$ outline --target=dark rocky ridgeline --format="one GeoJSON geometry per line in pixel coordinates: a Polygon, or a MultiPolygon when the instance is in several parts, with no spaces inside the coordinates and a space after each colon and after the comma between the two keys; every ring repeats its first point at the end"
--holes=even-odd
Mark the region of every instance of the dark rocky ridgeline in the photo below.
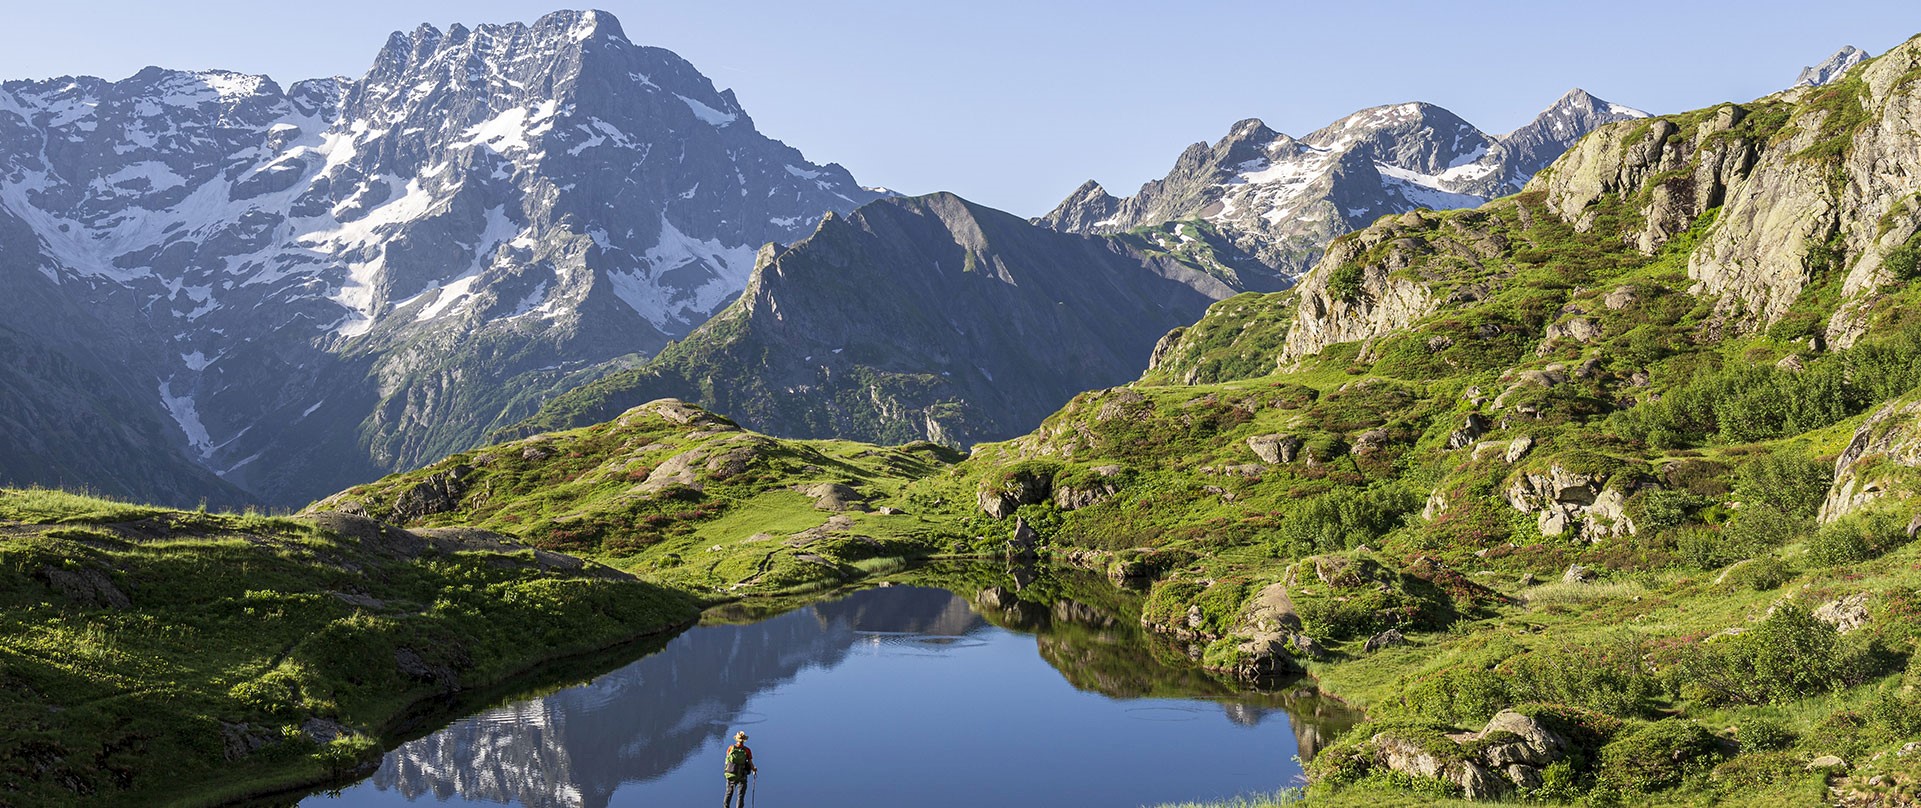
{"type": "Polygon", "coordinates": [[[1307,271],[1334,237],[1366,226],[1381,216],[1413,210],[1474,207],[1494,197],[1518,191],[1530,177],[1590,131],[1609,122],[1646,116],[1638,110],[1607,102],[1575,88],[1522,128],[1503,136],[1488,135],[1442,107],[1420,102],[1364,109],[1299,139],[1273,131],[1256,118],[1237,122],[1220,142],[1190,145],[1165,177],[1145,183],[1133,197],[1117,198],[1091,180],[1036,222],[1067,232],[1112,234],[1184,220],[1203,220],[1236,247],[1291,279],[1307,271]]]}
{"type": "Polygon", "coordinates": [[[759,132],[735,98],[670,52],[633,43],[608,13],[554,12],[531,24],[425,27],[392,36],[365,76],[279,84],[262,76],[150,68],[119,82],[77,76],[0,84],[0,250],[21,303],[0,310],[0,329],[31,336],[24,351],[61,366],[17,371],[0,410],[29,413],[22,427],[59,436],[71,412],[113,413],[101,429],[23,446],[39,460],[6,466],[6,481],[77,484],[178,502],[245,491],[267,502],[291,504],[478,443],[486,432],[531,413],[542,396],[652,352],[699,324],[744,288],[757,246],[808,234],[821,214],[877,198],[836,165],[819,166],[759,132]],[[47,316],[79,308],[98,326],[52,329],[47,316]],[[173,457],[123,465],[115,458],[153,454],[168,443],[173,457]]]}
{"type": "Polygon", "coordinates": [[[807,240],[763,251],[745,292],[734,304],[640,370],[617,374],[555,399],[515,434],[594,423],[651,399],[670,396],[696,401],[758,430],[786,437],[839,437],[886,443],[928,439],[956,446],[1016,436],[1082,390],[1111,385],[1137,376],[1157,338],[1174,326],[1190,322],[1212,302],[1246,289],[1278,289],[1279,276],[1256,263],[1236,261],[1230,248],[1193,228],[1148,236],[1107,237],[1055,232],[949,194],[880,200],[845,216],[830,216],[807,240]]]}

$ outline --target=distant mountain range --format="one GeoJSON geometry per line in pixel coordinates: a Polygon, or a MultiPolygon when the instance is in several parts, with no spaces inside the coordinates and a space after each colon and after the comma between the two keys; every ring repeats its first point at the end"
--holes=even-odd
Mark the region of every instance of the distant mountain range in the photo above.
{"type": "Polygon", "coordinates": [[[1647,116],[1643,111],[1607,102],[1575,88],[1526,125],[1504,136],[1490,136],[1444,108],[1422,102],[1362,109],[1300,139],[1273,131],[1256,118],[1237,122],[1219,142],[1190,145],[1164,178],[1147,183],[1133,196],[1120,199],[1090,180],[1037,223],[1068,232],[1108,234],[1185,219],[1202,219],[1226,234],[1234,245],[1291,278],[1307,270],[1334,237],[1363,227],[1381,216],[1420,208],[1441,209],[1477,206],[1492,198],[1513,192],[1585,134],[1606,123],[1647,116]]]}
{"type": "Polygon", "coordinates": [[[760,134],[737,100],[669,51],[633,44],[609,14],[589,11],[551,13],[533,24],[429,27],[392,35],[365,76],[279,84],[258,75],[149,69],[119,82],[77,77],[0,84],[0,263],[15,311],[0,322],[21,361],[1,371],[9,416],[4,481],[90,484],[153,500],[248,498],[290,504],[475,444],[490,430],[531,413],[542,396],[636,361],[692,330],[743,290],[760,244],[806,236],[824,211],[847,211],[883,195],[760,134]]]}
{"type": "Polygon", "coordinates": [[[766,253],[741,301],[642,368],[612,375],[558,397],[509,435],[588,425],[655,398],[679,397],[727,414],[753,429],[790,437],[837,437],[884,443],[924,439],[962,446],[1021,435],[1080,392],[1121,384],[1140,376],[1159,337],[1198,318],[1210,304],[1240,292],[1284,290],[1336,237],[1385,215],[1423,208],[1470,207],[1517,189],[1581,135],[1605,123],[1645,115],[1575,90],[1509,136],[1491,138],[1440,107],[1417,103],[1363,110],[1297,141],[1254,120],[1240,121],[1219,144],[1190,146],[1167,178],[1149,183],[1134,197],[1118,200],[1090,181],[1047,216],[1029,223],[948,195],[873,203],[844,221],[831,218],[808,240],[766,253]]]}
{"type": "Polygon", "coordinates": [[[1137,378],[1158,338],[1229,295],[1286,288],[1340,235],[1399,211],[1469,206],[1513,191],[1590,129],[1644,113],[1573,90],[1522,129],[1493,137],[1435,105],[1412,103],[1366,109],[1298,139],[1243,120],[1217,143],[1190,146],[1167,176],[1122,199],[1091,183],[1033,222],[943,194],[901,199],[760,134],[739,102],[669,51],[634,44],[606,12],[563,11],[529,23],[396,32],[364,76],[279,84],[258,75],[149,69],[117,83],[86,77],[0,83],[0,277],[14,293],[0,302],[0,340],[22,359],[0,369],[0,483],[83,486],[163,502],[294,504],[503,435],[588,422],[653,396],[687,397],[775,435],[968,444],[1020,435],[1077,393],[1137,378]]]}

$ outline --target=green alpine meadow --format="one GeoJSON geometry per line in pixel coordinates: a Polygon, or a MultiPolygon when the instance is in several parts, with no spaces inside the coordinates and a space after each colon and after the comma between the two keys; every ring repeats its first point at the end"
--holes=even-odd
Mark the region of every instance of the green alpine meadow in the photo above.
{"type": "MultiPolygon", "coordinates": [[[[269,288],[313,255],[353,256],[351,283],[294,304],[274,339],[156,373],[163,407],[136,414],[152,383],[101,384],[132,366],[68,340],[108,319],[39,332],[0,321],[0,338],[44,359],[0,370],[0,396],[30,414],[0,418],[0,643],[0,806],[331,805],[371,786],[409,799],[603,807],[629,782],[667,783],[687,760],[718,793],[724,743],[755,734],[759,767],[800,795],[795,746],[767,694],[813,687],[844,660],[963,653],[987,636],[1030,643],[1066,693],[1149,720],[1288,721],[1293,747],[1261,758],[1260,786],[1146,808],[1520,804],[1605,806],[1911,806],[1921,798],[1921,36],[1754,100],[1655,116],[1570,92],[1582,129],[1561,143],[1485,134],[1432,105],[1380,106],[1300,141],[1248,121],[1125,200],[1089,183],[1049,216],[1027,220],[943,192],[914,197],[868,187],[757,132],[738,102],[667,51],[632,45],[606,12],[559,12],[528,24],[396,33],[367,79],[288,86],[231,109],[235,73],[189,93],[215,136],[289,151],[215,181],[155,157],[139,194],[192,180],[260,208],[115,259],[120,268],[198,261],[222,239],[246,243],[219,266],[274,266],[269,288]],[[500,113],[475,94],[433,108],[463,140],[407,175],[348,162],[442,153],[404,140],[433,84],[464,69],[497,95],[539,88],[573,100],[500,113]],[[582,204],[536,166],[639,143],[641,123],[663,119],[682,162],[658,177],[642,149],[630,178],[582,204]],[[674,708],[601,718],[655,734],[637,738],[543,714],[536,753],[489,734],[488,721],[573,692],[674,708]],[[1444,123],[1483,139],[1420,173],[1392,147],[1444,123]],[[590,760],[553,756],[568,739],[628,766],[595,792],[590,760]],[[712,230],[671,220],[675,198],[714,208],[712,230]],[[633,762],[658,737],[686,747],[657,771],[633,762]],[[1464,165],[1484,181],[1407,191],[1408,177],[1458,177],[1464,165]],[[635,661],[675,654],[687,665],[620,680],[635,661]],[[465,770],[434,743],[446,736],[490,761],[465,770]],[[752,631],[785,632],[786,654],[752,654],[752,631]],[[127,420],[93,438],[82,422],[115,410],[127,420]],[[312,351],[329,357],[311,377],[288,372],[312,351]],[[270,235],[328,215],[320,235],[270,235]],[[742,184],[710,201],[695,178],[742,184]],[[1262,199],[1298,218],[1261,220],[1262,199]]],[[[8,83],[0,98],[0,158],[12,118],[59,135],[58,94],[158,92],[8,83]]],[[[52,222],[53,169],[0,162],[36,214],[0,207],[0,242],[52,222]]],[[[187,295],[218,323],[218,279],[100,305],[103,319],[187,295]]],[[[895,740],[886,724],[843,737],[846,781],[873,780],[860,751],[895,740]]],[[[1024,755],[1025,725],[996,729],[1004,759],[936,762],[991,772],[1024,755]]],[[[1044,744],[1099,745],[1101,731],[1062,726],[1044,744]]],[[[952,681],[887,718],[966,696],[952,681]]],[[[770,805],[806,804],[769,778],[770,805]]]]}

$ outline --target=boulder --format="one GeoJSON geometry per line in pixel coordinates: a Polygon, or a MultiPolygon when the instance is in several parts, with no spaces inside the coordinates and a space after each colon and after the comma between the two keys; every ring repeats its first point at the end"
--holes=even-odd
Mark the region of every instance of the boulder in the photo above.
{"type": "Polygon", "coordinates": [[[1018,517],[1010,539],[1007,544],[1007,555],[1011,557],[1024,558],[1034,556],[1041,542],[1039,534],[1022,518],[1018,517]]]}
{"type": "Polygon", "coordinates": [[[1604,305],[1611,310],[1622,310],[1638,303],[1640,299],[1637,290],[1633,285],[1619,287],[1607,294],[1603,299],[1604,305]]]}
{"type": "Polygon", "coordinates": [[[1504,492],[1504,498],[1515,510],[1536,515],[1539,528],[1544,536],[1561,536],[1572,530],[1591,541],[1610,536],[1634,535],[1636,527],[1625,511],[1627,493],[1617,488],[1604,488],[1607,479],[1598,474],[1572,471],[1557,463],[1547,470],[1522,473],[1513,478],[1504,492]]]}
{"type": "Polygon", "coordinates": [[[1506,462],[1510,464],[1516,463],[1526,455],[1533,446],[1534,441],[1530,436],[1522,435],[1514,438],[1508,443],[1504,455],[1506,462]]]}
{"type": "Polygon", "coordinates": [[[1598,577],[1598,573],[1594,570],[1579,564],[1571,564],[1565,571],[1562,579],[1563,583],[1583,583],[1591,581],[1598,577]]]}
{"type": "Polygon", "coordinates": [[[1405,636],[1397,629],[1389,629],[1370,638],[1364,643],[1363,650],[1369,654],[1386,648],[1404,645],[1407,643],[1405,636]]]}
{"type": "Polygon", "coordinates": [[[1834,479],[1819,512],[1819,521],[1823,524],[1831,523],[1889,495],[1896,487],[1888,479],[1894,467],[1921,468],[1921,400],[1887,405],[1879,409],[1859,427],[1837,460],[1834,479]]]}
{"type": "Polygon", "coordinates": [[[124,609],[131,607],[130,598],[116,586],[108,575],[100,570],[90,567],[71,569],[48,566],[42,566],[36,575],[58,594],[78,604],[99,608],[124,609]]]}
{"type": "Polygon", "coordinates": [[[1823,604],[1812,612],[1813,617],[1835,628],[1837,632],[1844,634],[1849,633],[1866,625],[1870,619],[1868,608],[1869,594],[1864,592],[1841,597],[1823,604]]]}
{"type": "Polygon", "coordinates": [[[1807,764],[1807,769],[1812,771],[1817,770],[1825,770],[1846,769],[1849,765],[1844,758],[1831,754],[1827,754],[1815,758],[1807,764]]]}
{"type": "Polygon", "coordinates": [[[1470,413],[1465,416],[1462,426],[1450,434],[1446,442],[1446,448],[1452,450],[1464,448],[1474,443],[1489,428],[1489,423],[1485,416],[1478,413],[1470,413]]]}
{"type": "Polygon", "coordinates": [[[857,511],[868,511],[869,507],[864,496],[857,490],[844,484],[823,482],[808,486],[796,486],[799,491],[814,500],[814,505],[817,509],[834,512],[857,511]]]}
{"type": "Polygon", "coordinates": [[[1303,444],[1302,440],[1296,436],[1285,434],[1271,434],[1250,437],[1246,440],[1249,447],[1264,463],[1279,464],[1291,463],[1296,459],[1303,444]]]}
{"type": "Polygon", "coordinates": [[[1492,717],[1478,736],[1483,741],[1496,741],[1485,746],[1482,754],[1488,763],[1495,766],[1507,766],[1518,764],[1534,767],[1544,767],[1564,757],[1572,747],[1569,740],[1533,718],[1511,710],[1502,710],[1492,717]]]}

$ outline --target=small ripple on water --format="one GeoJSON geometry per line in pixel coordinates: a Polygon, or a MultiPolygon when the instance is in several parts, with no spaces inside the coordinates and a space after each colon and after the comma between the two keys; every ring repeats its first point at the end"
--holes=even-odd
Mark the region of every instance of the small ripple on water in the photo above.
{"type": "Polygon", "coordinates": [[[1124,710],[1128,717],[1136,720],[1162,722],[1181,722],[1198,720],[1204,712],[1199,708],[1175,706],[1158,706],[1156,707],[1137,707],[1124,710]]]}

